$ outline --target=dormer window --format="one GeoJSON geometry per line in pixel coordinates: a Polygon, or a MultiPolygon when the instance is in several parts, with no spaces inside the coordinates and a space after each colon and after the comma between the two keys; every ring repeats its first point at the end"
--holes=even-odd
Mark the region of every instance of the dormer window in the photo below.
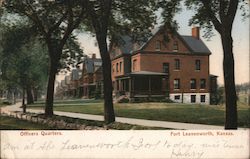
{"type": "Polygon", "coordinates": [[[176,41],[174,41],[173,46],[173,51],[176,52],[178,51],[178,42],[176,41]]]}
{"type": "Polygon", "coordinates": [[[160,51],[161,49],[161,41],[157,40],[159,41],[156,41],[155,48],[156,51],[160,51]]]}

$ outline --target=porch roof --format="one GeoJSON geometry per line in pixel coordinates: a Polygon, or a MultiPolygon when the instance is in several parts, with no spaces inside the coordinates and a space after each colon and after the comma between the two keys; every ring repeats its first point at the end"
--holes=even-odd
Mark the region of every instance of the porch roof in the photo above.
{"type": "Polygon", "coordinates": [[[140,71],[136,72],[133,72],[129,74],[132,75],[156,75],[165,76],[168,74],[166,73],[157,72],[145,71],[140,71]]]}
{"type": "Polygon", "coordinates": [[[130,76],[166,76],[169,74],[165,73],[158,72],[144,71],[137,71],[139,72],[135,72],[127,73],[127,74],[115,77],[116,78],[124,78],[122,79],[126,78],[130,78],[130,76]]]}

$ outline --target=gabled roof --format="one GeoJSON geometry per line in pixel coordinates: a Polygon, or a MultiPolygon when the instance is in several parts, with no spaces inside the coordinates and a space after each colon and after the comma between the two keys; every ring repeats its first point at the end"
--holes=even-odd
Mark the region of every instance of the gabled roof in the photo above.
{"type": "Polygon", "coordinates": [[[191,48],[194,53],[211,53],[209,49],[207,47],[202,40],[195,38],[191,36],[181,36],[187,45],[191,48]]]}
{"type": "Polygon", "coordinates": [[[102,60],[100,59],[95,58],[97,59],[87,58],[82,62],[85,64],[85,68],[88,74],[89,73],[94,73],[95,69],[95,67],[100,67],[100,66],[102,62],[102,60]]]}
{"type": "Polygon", "coordinates": [[[132,38],[130,36],[126,35],[121,37],[123,45],[122,43],[120,47],[122,53],[125,54],[130,54],[131,52],[132,50],[133,52],[133,45],[132,38]]]}
{"type": "Polygon", "coordinates": [[[79,80],[80,77],[79,74],[81,70],[77,69],[73,69],[72,72],[71,77],[72,75],[71,79],[74,80],[79,80]]]}
{"type": "MultiPolygon", "coordinates": [[[[181,35],[177,32],[173,33],[182,41],[191,52],[192,53],[199,53],[210,54],[211,52],[201,39],[198,39],[194,37],[190,36],[183,36],[181,35]]],[[[152,36],[148,38],[149,39],[145,42],[140,44],[138,43],[137,42],[138,48],[139,49],[134,49],[133,46],[133,42],[131,37],[127,35],[121,37],[124,43],[122,46],[122,43],[120,47],[122,54],[131,54],[136,51],[140,51],[144,49],[150,42],[153,37],[157,35],[157,33],[163,29],[165,28],[161,26],[152,30],[152,36]]]]}

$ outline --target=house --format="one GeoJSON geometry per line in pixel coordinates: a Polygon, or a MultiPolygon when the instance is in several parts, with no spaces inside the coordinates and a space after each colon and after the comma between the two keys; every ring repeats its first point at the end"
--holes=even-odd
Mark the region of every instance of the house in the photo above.
{"type": "Polygon", "coordinates": [[[200,38],[199,32],[199,28],[197,27],[192,28],[192,36],[183,36],[176,32],[171,33],[162,26],[149,38],[147,42],[141,44],[132,42],[132,39],[128,36],[123,36],[123,45],[113,45],[110,50],[110,55],[112,63],[112,79],[114,91],[114,95],[117,97],[122,96],[126,96],[132,100],[139,98],[169,98],[175,102],[192,103],[201,103],[208,104],[210,103],[209,60],[210,51],[200,38]]]}
{"type": "Polygon", "coordinates": [[[79,80],[81,76],[82,71],[78,68],[80,67],[73,69],[72,70],[69,76],[70,77],[69,88],[69,96],[73,97],[77,97],[78,95],[78,90],[79,80]]]}
{"type": "Polygon", "coordinates": [[[91,58],[87,57],[85,59],[82,63],[82,76],[80,79],[80,85],[79,85],[82,98],[83,97],[90,98],[90,97],[94,97],[97,86],[100,87],[101,87],[102,73],[102,63],[101,59],[98,58],[97,59],[95,54],[93,54],[91,58]]]}

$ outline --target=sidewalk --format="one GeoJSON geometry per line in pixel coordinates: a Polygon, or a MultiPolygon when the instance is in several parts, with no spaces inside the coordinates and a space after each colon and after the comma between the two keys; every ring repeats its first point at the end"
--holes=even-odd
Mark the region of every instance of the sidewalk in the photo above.
{"type": "MultiPolygon", "coordinates": [[[[207,130],[212,129],[221,130],[225,128],[222,126],[209,125],[199,124],[193,124],[176,122],[158,121],[152,120],[136,119],[132,118],[116,117],[116,122],[131,124],[144,126],[153,127],[157,127],[173,129],[193,130],[200,130],[198,129],[207,130]]],[[[75,118],[91,120],[104,121],[104,117],[100,115],[83,114],[79,113],[66,112],[58,111],[54,111],[54,113],[55,115],[64,116],[75,118]]],[[[17,103],[17,104],[0,108],[1,110],[1,112],[5,112],[22,111],[22,108],[20,108],[21,104],[22,103],[17,103]]],[[[27,112],[34,113],[44,113],[44,110],[32,109],[27,109],[27,112]]],[[[239,128],[242,129],[244,128],[239,128]]]]}

